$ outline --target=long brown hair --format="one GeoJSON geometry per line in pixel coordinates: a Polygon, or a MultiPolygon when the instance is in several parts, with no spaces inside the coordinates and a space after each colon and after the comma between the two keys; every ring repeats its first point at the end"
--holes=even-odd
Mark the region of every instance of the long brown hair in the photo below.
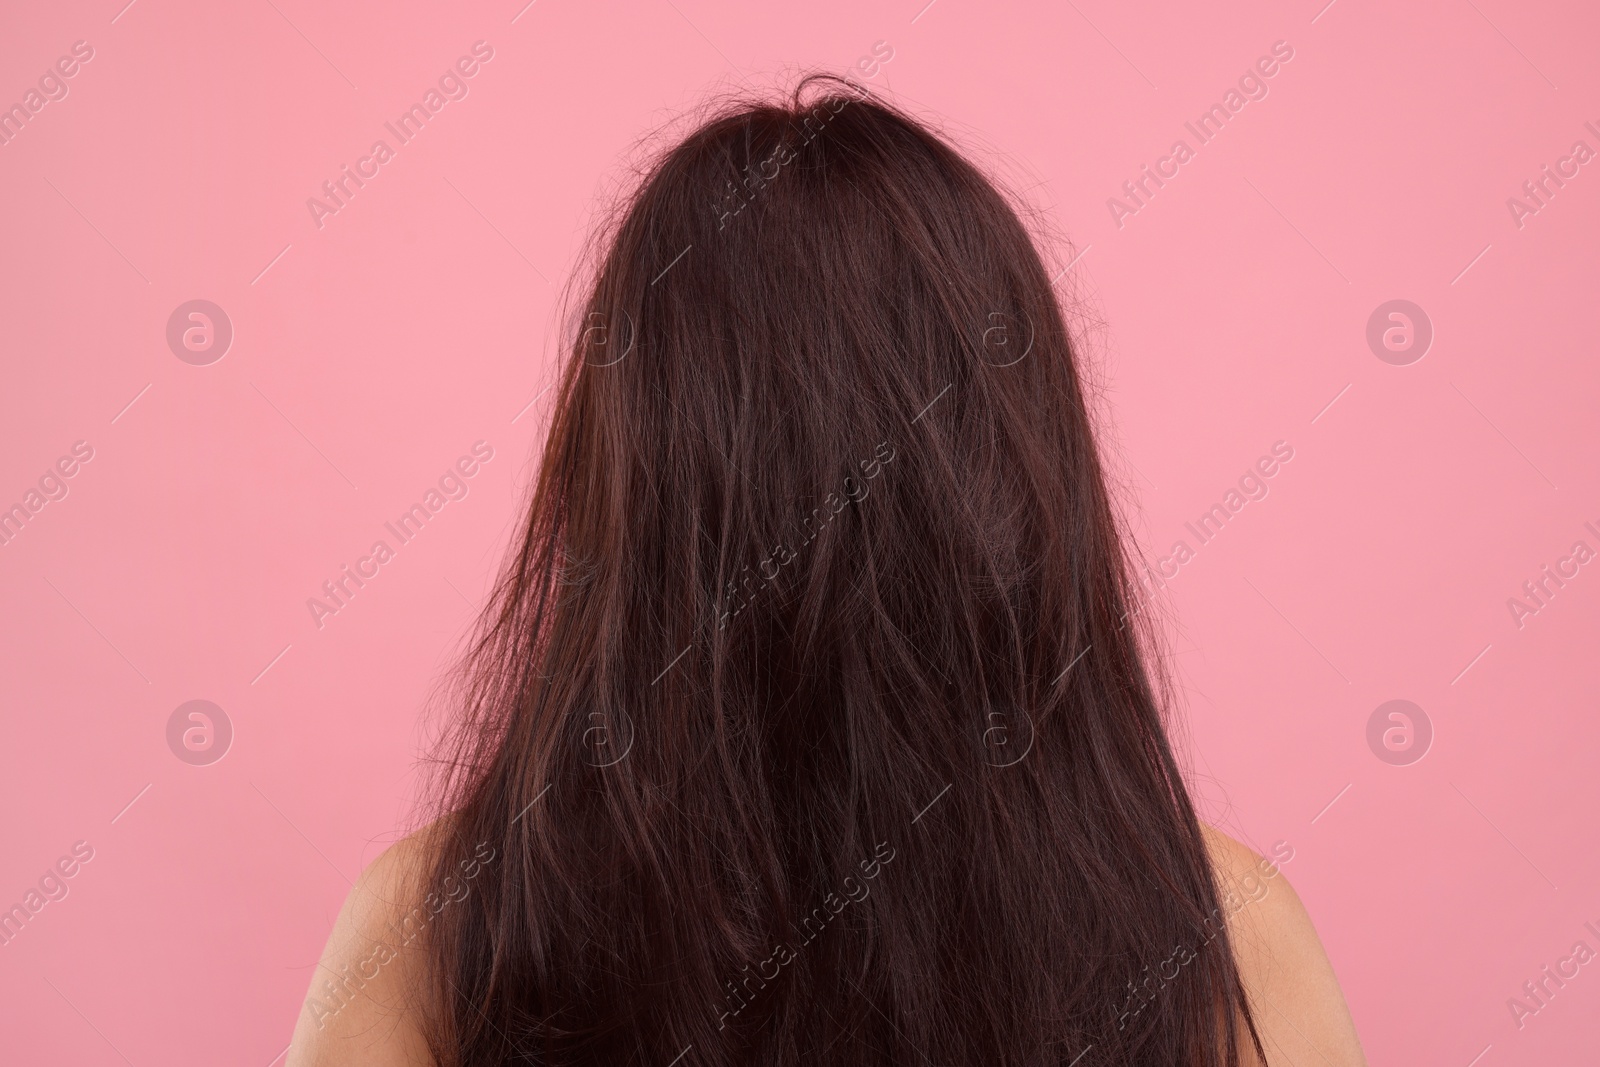
{"type": "Polygon", "coordinates": [[[436,800],[450,828],[430,876],[441,907],[430,932],[433,1049],[442,1064],[1235,1064],[1246,1042],[1260,1049],[1229,948],[1202,834],[1168,742],[1145,629],[1062,308],[1027,227],[1003,194],[937,132],[847,81],[812,75],[785,100],[727,104],[655,160],[598,241],[597,263],[580,299],[525,527],[462,662],[436,800]],[[461,896],[459,871],[492,850],[461,896]]]}

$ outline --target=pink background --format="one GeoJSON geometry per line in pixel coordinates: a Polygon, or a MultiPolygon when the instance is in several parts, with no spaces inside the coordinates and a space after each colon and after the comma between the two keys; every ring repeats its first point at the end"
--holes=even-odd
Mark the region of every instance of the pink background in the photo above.
{"type": "Polygon", "coordinates": [[[1600,163],[1590,163],[1519,229],[1505,202],[1600,122],[1599,20],[1590,5],[1476,0],[1395,5],[1356,0],[1190,5],[909,3],[741,5],[695,0],[596,6],[551,0],[422,5],[99,0],[10,6],[0,38],[0,103],[17,100],[80,39],[95,55],[0,153],[5,388],[0,391],[0,506],[10,507],[79,439],[95,455],[0,553],[1,906],[15,902],[79,839],[96,853],[0,955],[0,1040],[7,1062],[273,1065],[286,1046],[312,967],[350,880],[403,828],[414,786],[420,703],[500,559],[543,427],[556,335],[555,301],[593,212],[650,132],[716,87],[763,86],[804,66],[846,70],[883,40],[894,55],[868,82],[946,128],[1039,206],[1070,241],[1045,252],[1102,327],[1088,333],[1116,420],[1109,446],[1145,548],[1160,555],[1278,439],[1295,457],[1165,589],[1198,797],[1211,817],[1260,848],[1290,842],[1287,872],[1317,919],[1373,1063],[1525,1065],[1592,1062],[1600,1017],[1600,963],[1587,966],[1519,1029],[1506,1001],[1600,922],[1594,649],[1600,615],[1600,565],[1589,564],[1519,629],[1506,602],[1600,521],[1594,321],[1600,163]],[[480,439],[496,457],[320,631],[305,604],[480,439]],[[480,39],[495,57],[320,230],[305,204],[480,39]],[[1255,100],[1120,229],[1106,201],[1156,159],[1277,40],[1295,51],[1255,100]],[[1396,297],[1421,304],[1437,333],[1425,358],[1405,367],[1379,361],[1364,340],[1372,310],[1396,297]],[[208,367],[180,362],[164,341],[169,314],[197,297],[222,306],[236,330],[230,351],[208,367]],[[1404,767],[1380,762],[1365,740],[1369,715],[1395,697],[1422,707],[1436,732],[1427,758],[1404,767]],[[167,717],[188,699],[216,701],[236,730],[224,760],[191,767],[167,748],[167,717]]]}

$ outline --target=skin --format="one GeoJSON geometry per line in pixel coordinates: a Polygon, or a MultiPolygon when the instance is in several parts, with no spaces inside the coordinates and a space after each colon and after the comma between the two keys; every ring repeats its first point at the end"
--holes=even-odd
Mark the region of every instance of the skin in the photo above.
{"type": "MultiPolygon", "coordinates": [[[[435,1067],[420,1030],[414,993],[425,977],[419,942],[404,946],[393,928],[421,898],[419,886],[439,830],[437,823],[391,846],[363,872],[342,907],[321,958],[295,1030],[285,1067],[435,1067]],[[337,1008],[323,981],[343,974],[370,973],[377,972],[337,1008]]],[[[1268,1059],[1264,1065],[1246,1044],[1240,1067],[1365,1067],[1366,1061],[1338,981],[1305,907],[1281,871],[1264,877],[1269,865],[1257,853],[1213,828],[1201,827],[1224,897],[1231,888],[1237,900],[1228,912],[1227,929],[1268,1059]]]]}
{"type": "MultiPolygon", "coordinates": [[[[1201,826],[1224,899],[1231,888],[1238,901],[1226,919],[1229,938],[1270,1067],[1309,1065],[1332,1067],[1365,1067],[1366,1061],[1352,1019],[1331,964],[1304,905],[1281,870],[1268,863],[1253,850],[1213,828],[1201,826]]],[[[1263,1067],[1244,1033],[1247,1046],[1240,1067],[1263,1067]]]]}
{"type": "Polygon", "coordinates": [[[421,984],[424,955],[419,941],[406,946],[392,928],[423,897],[419,888],[439,823],[393,844],[363,871],[343,904],[314,975],[293,1036],[284,1067],[432,1067],[435,1063],[422,1037],[411,993],[421,984]],[[325,980],[358,971],[361,961],[373,959],[374,948],[380,944],[394,950],[394,957],[377,968],[377,974],[337,1006],[323,985],[325,980]]]}

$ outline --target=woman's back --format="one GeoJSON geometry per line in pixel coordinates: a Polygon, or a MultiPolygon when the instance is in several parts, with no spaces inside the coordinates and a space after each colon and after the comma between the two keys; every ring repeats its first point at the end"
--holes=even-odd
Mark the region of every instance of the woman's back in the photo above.
{"type": "Polygon", "coordinates": [[[372,1039],[395,1056],[454,1063],[1226,1064],[1303,1038],[1334,1063],[1360,1057],[1317,940],[1281,874],[1256,872],[1240,908],[1228,890],[1257,860],[1201,830],[1168,742],[1151,628],[1106,485],[1066,320],[1028,231],[993,185],[935,134],[841,83],[824,81],[820,99],[727,108],[661,156],[599,243],[592,283],[583,293],[527,523],[459,674],[459,717],[441,756],[436,825],[373,866],[335,933],[328,969],[373,979],[309,1007],[295,1055],[372,1039]]]}
{"type": "MultiPolygon", "coordinates": [[[[425,1016],[438,1008],[427,1001],[428,965],[416,913],[450,905],[425,899],[443,823],[391,845],[361,876],[340,914],[317,969],[285,1067],[331,1067],[349,1064],[394,1067],[434,1063],[427,1046],[425,1016]]],[[[1365,1061],[1334,973],[1304,907],[1277,865],[1209,826],[1204,832],[1218,879],[1235,900],[1226,910],[1228,935],[1271,1064],[1327,1063],[1337,1067],[1353,1067],[1365,1061]]],[[[1169,981],[1181,981],[1184,952],[1176,950],[1145,974],[1133,994],[1118,990],[1120,1014],[1135,1013],[1169,981]]],[[[1259,1067],[1262,1061],[1247,1047],[1240,1057],[1241,1067],[1259,1067]]],[[[534,1060],[536,1045],[524,1050],[534,1060]]]]}

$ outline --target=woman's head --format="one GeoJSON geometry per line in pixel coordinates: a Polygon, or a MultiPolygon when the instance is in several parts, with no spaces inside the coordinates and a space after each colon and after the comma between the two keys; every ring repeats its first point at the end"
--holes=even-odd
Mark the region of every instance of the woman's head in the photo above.
{"type": "Polygon", "coordinates": [[[1083,1062],[1211,1062],[1242,1003],[1224,941],[1199,949],[1183,975],[1132,1001],[1146,969],[1215,933],[1215,890],[1139,647],[1131,583],[1062,312],[1030,233],[997,188],[935,132],[845,81],[808,78],[787,102],[730,105],[660,156],[608,228],[578,308],[526,528],[463,667],[462,713],[441,784],[457,842],[440,857],[439,880],[483,840],[503,854],[465,900],[442,911],[432,939],[440,982],[439,1050],[464,1062],[606,1062],[691,1048],[690,1063],[1065,1062],[1092,1045],[1083,1062]]]}

